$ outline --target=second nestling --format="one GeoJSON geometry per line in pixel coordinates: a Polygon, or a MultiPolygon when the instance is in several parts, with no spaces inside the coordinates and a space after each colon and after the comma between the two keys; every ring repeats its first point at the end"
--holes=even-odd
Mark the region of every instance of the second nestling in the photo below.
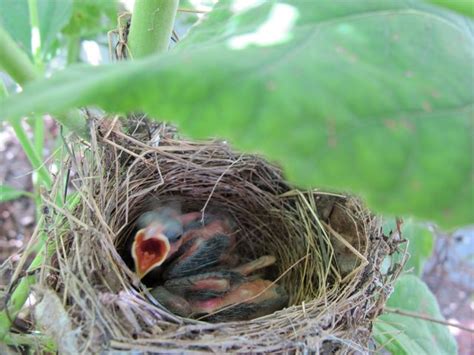
{"type": "Polygon", "coordinates": [[[151,294],[164,306],[177,315],[217,322],[247,320],[272,313],[287,305],[288,297],[285,289],[271,281],[263,279],[263,275],[252,274],[275,263],[275,257],[267,255],[252,261],[243,263],[235,248],[238,237],[234,224],[230,218],[224,215],[210,214],[203,215],[199,212],[181,214],[178,209],[170,207],[161,207],[145,213],[137,221],[137,232],[132,236],[131,255],[133,259],[135,271],[141,279],[146,278],[151,289],[151,294]]]}

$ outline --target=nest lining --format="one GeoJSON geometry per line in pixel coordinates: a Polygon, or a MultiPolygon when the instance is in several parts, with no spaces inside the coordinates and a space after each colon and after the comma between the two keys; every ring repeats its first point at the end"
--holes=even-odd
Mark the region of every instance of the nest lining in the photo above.
{"type": "MultiPolygon", "coordinates": [[[[93,120],[91,126],[92,143],[90,147],[76,146],[70,160],[76,175],[71,181],[81,198],[72,214],[48,201],[56,218],[48,232],[54,242],[55,256],[51,265],[44,265],[43,289],[52,288],[61,301],[75,335],[74,342],[78,351],[123,350],[132,349],[159,352],[181,351],[246,352],[308,350],[319,352],[338,350],[366,351],[370,340],[372,322],[381,310],[397,273],[383,274],[380,270],[382,261],[390,251],[389,241],[382,234],[380,220],[367,211],[357,198],[337,194],[317,191],[300,191],[291,187],[283,178],[281,170],[258,156],[236,153],[227,144],[218,141],[196,142],[178,138],[174,129],[164,124],[152,125],[138,115],[123,128],[120,120],[93,120]],[[123,246],[138,216],[156,203],[162,204],[177,199],[182,200],[185,210],[224,210],[234,216],[240,230],[238,247],[240,254],[254,259],[262,255],[274,255],[278,262],[269,271],[271,279],[284,286],[290,297],[288,308],[251,321],[215,324],[177,317],[156,302],[129,268],[130,260],[123,246]]],[[[56,333],[52,335],[61,344],[64,334],[56,333]]]]}

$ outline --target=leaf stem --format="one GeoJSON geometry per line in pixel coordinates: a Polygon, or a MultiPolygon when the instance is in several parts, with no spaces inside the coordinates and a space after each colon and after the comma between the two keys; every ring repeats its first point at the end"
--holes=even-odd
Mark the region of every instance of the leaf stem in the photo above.
{"type": "MultiPolygon", "coordinates": [[[[10,122],[11,125],[22,147],[32,166],[37,172],[39,181],[38,182],[44,186],[49,189],[52,184],[52,180],[50,175],[48,171],[42,161],[38,153],[24,129],[20,120],[15,120],[10,122]]],[[[8,93],[2,80],[0,80],[0,99],[8,97],[8,93]]]]}
{"type": "Polygon", "coordinates": [[[67,37],[67,64],[69,65],[77,62],[79,57],[81,41],[80,43],[80,38],[81,37],[72,35],[67,37]]]}
{"type": "Polygon", "coordinates": [[[7,32],[0,26],[0,66],[18,83],[22,86],[26,83],[34,80],[39,77],[39,73],[25,52],[20,49],[19,47],[7,32]]]}
{"type": "Polygon", "coordinates": [[[169,43],[179,2],[179,0],[142,0],[135,2],[128,39],[128,44],[132,59],[142,58],[155,53],[161,53],[168,50],[169,43]]]}
{"type": "Polygon", "coordinates": [[[32,47],[31,49],[36,67],[42,72],[43,70],[43,64],[41,54],[41,39],[39,18],[38,11],[38,0],[28,0],[28,6],[30,17],[31,36],[32,42],[32,47]]]}

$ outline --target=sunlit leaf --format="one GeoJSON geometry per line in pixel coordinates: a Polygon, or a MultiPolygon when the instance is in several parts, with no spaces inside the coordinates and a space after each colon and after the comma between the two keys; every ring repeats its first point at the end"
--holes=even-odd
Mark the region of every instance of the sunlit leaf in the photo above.
{"type": "MultiPolygon", "coordinates": [[[[375,323],[374,328],[374,336],[378,344],[393,354],[425,354],[429,355],[434,354],[457,354],[457,347],[454,337],[451,335],[447,326],[421,319],[399,314],[389,313],[379,317],[375,323]]],[[[387,303],[387,307],[421,315],[427,317],[439,320],[443,320],[440,310],[435,297],[424,283],[418,277],[411,275],[405,275],[398,280],[393,293],[390,297],[387,303]]]]}
{"type": "Polygon", "coordinates": [[[187,38],[170,53],[135,62],[94,68],[76,67],[25,88],[24,92],[9,99],[1,109],[1,117],[18,117],[33,111],[61,112],[72,106],[96,104],[110,111],[144,110],[160,120],[171,120],[179,124],[183,132],[195,137],[216,136],[228,139],[241,150],[263,153],[282,164],[289,179],[298,185],[350,190],[363,195],[372,208],[395,215],[412,214],[422,218],[436,220],[447,226],[473,222],[472,203],[474,196],[472,147],[474,100],[472,64],[474,60],[474,25],[465,18],[420,2],[380,1],[365,0],[350,2],[300,0],[286,3],[282,1],[262,1],[257,7],[238,8],[234,2],[222,1],[201,25],[195,27],[187,38]]]}

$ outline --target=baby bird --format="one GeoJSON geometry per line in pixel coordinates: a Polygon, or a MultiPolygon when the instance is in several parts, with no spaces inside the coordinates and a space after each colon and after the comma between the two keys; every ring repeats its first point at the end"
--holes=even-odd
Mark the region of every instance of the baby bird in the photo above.
{"type": "Polygon", "coordinates": [[[199,300],[222,296],[238,283],[245,281],[243,275],[237,272],[226,270],[222,271],[215,271],[169,280],[164,283],[164,287],[171,292],[181,296],[188,300],[194,299],[199,300]]]}
{"type": "Polygon", "coordinates": [[[198,316],[202,319],[215,322],[243,320],[248,320],[272,313],[284,307],[288,301],[288,296],[284,288],[267,280],[247,278],[247,281],[241,283],[221,297],[217,297],[204,300],[194,300],[189,302],[193,315],[198,316]]]}
{"type": "Polygon", "coordinates": [[[131,253],[137,275],[142,278],[153,270],[155,270],[175,254],[181,245],[181,237],[187,225],[191,225],[201,218],[201,213],[195,212],[182,215],[175,209],[168,207],[162,207],[162,208],[144,213],[137,221],[137,226],[139,229],[134,236],[131,248],[131,253]]]}
{"type": "Polygon", "coordinates": [[[199,315],[207,320],[218,321],[227,321],[249,319],[270,313],[286,305],[287,299],[285,290],[277,285],[273,285],[270,281],[262,280],[256,276],[246,277],[252,273],[275,263],[275,257],[267,255],[231,269],[207,272],[166,281],[163,286],[154,288],[151,292],[160,303],[174,313],[186,317],[199,315]]]}
{"type": "Polygon", "coordinates": [[[235,262],[236,256],[231,253],[235,245],[235,236],[232,227],[232,223],[228,218],[219,216],[208,216],[203,227],[190,229],[184,233],[181,239],[179,248],[176,254],[176,258],[168,264],[163,274],[164,279],[168,280],[197,274],[210,269],[218,265],[228,265],[235,262]]]}

